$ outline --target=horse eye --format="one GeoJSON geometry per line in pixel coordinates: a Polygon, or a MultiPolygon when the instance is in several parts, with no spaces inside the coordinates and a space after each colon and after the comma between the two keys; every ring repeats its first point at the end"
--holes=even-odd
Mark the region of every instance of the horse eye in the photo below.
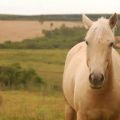
{"type": "Polygon", "coordinates": [[[85,41],[87,45],[88,45],[88,41],[85,41]]]}
{"type": "Polygon", "coordinates": [[[112,42],[108,45],[111,47],[115,44],[112,42]]]}

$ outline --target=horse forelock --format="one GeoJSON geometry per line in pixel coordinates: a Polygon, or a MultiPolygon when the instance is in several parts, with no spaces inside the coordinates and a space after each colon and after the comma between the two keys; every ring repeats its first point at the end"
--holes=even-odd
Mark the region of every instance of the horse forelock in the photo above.
{"type": "Polygon", "coordinates": [[[95,35],[95,39],[99,41],[103,39],[101,38],[105,35],[104,34],[108,33],[112,33],[110,34],[114,37],[112,34],[113,34],[111,29],[109,25],[108,19],[107,19],[103,17],[100,18],[95,22],[93,24],[91,28],[90,28],[88,33],[87,34],[86,38],[91,37],[93,36],[91,35],[95,35]]]}

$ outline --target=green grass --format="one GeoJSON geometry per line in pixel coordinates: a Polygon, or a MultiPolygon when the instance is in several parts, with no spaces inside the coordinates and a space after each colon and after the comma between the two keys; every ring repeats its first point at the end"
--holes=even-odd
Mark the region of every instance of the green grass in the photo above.
{"type": "Polygon", "coordinates": [[[0,65],[9,65],[14,63],[18,63],[23,67],[27,69],[28,68],[34,68],[38,73],[45,81],[47,84],[47,88],[42,90],[43,91],[1,91],[0,94],[0,104],[1,102],[0,109],[0,120],[63,120],[64,118],[64,98],[62,95],[61,87],[64,64],[65,58],[68,51],[67,49],[65,50],[54,49],[52,50],[10,50],[5,49],[7,50],[0,50],[0,65]]]}
{"type": "Polygon", "coordinates": [[[32,68],[36,70],[37,72],[43,79],[46,82],[47,86],[45,90],[44,88],[44,93],[42,94],[51,94],[57,92],[61,92],[62,75],[63,73],[65,58],[68,50],[58,50],[60,49],[48,50],[16,50],[4,49],[6,50],[1,49],[0,52],[0,65],[9,65],[15,63],[19,63],[22,67],[27,69],[28,68],[32,68]]]}
{"type": "Polygon", "coordinates": [[[64,116],[64,99],[62,95],[61,87],[64,64],[65,58],[68,50],[61,50],[57,49],[51,50],[10,50],[5,49],[7,50],[0,50],[0,65],[9,65],[14,63],[18,63],[24,68],[34,68],[37,72],[43,79],[46,83],[47,87],[40,91],[2,91],[0,92],[0,96],[2,96],[2,104],[0,107],[0,120],[63,120],[64,116]]]}

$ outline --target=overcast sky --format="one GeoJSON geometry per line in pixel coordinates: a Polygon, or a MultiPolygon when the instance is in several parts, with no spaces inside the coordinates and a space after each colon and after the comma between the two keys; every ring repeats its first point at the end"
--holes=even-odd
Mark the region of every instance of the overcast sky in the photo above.
{"type": "Polygon", "coordinates": [[[0,13],[13,14],[21,14],[25,15],[40,14],[70,14],[77,13],[75,14],[86,13],[113,13],[115,12],[120,13],[120,1],[118,0],[0,0],[0,13]]]}

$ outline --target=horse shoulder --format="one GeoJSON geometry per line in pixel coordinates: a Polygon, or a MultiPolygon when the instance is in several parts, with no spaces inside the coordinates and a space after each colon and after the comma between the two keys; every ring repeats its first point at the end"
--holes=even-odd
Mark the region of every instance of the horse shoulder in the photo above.
{"type": "Polygon", "coordinates": [[[70,49],[67,55],[65,63],[65,69],[69,64],[69,63],[74,56],[76,54],[85,46],[85,42],[81,42],[77,44],[70,49]]]}
{"type": "MultiPolygon", "coordinates": [[[[116,71],[112,74],[114,74],[114,79],[116,79],[120,81],[120,56],[118,52],[114,49],[112,51],[112,57],[113,67],[113,71],[116,71]]],[[[120,83],[120,82],[119,81],[119,83],[120,83]]]]}
{"type": "MultiPolygon", "coordinates": [[[[111,74],[113,74],[114,88],[114,93],[115,91],[114,95],[118,98],[115,99],[119,101],[118,102],[114,102],[120,107],[120,92],[119,94],[120,88],[120,56],[118,52],[114,49],[112,50],[112,54],[113,68],[113,73],[111,74]]],[[[120,111],[119,110],[119,112],[120,112],[120,111]]]]}
{"type": "Polygon", "coordinates": [[[68,103],[72,105],[70,106],[75,106],[73,105],[74,103],[74,96],[75,80],[75,76],[77,69],[77,68],[80,63],[81,61],[82,63],[82,57],[85,56],[85,51],[84,53],[85,49],[85,45],[86,46],[85,42],[81,42],[83,43],[80,43],[76,45],[68,52],[65,64],[64,72],[63,77],[63,89],[64,95],[67,101],[68,102],[70,102],[68,103]]]}

